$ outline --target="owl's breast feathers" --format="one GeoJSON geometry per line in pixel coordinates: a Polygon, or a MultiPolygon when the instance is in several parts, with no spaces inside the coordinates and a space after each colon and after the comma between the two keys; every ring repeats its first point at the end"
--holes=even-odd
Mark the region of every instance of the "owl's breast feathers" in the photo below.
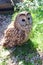
{"type": "Polygon", "coordinates": [[[25,39],[25,35],[26,37],[25,33],[26,32],[20,29],[12,28],[8,28],[10,29],[6,30],[5,37],[5,41],[3,45],[3,46],[8,47],[13,47],[15,45],[21,45],[25,39]]]}

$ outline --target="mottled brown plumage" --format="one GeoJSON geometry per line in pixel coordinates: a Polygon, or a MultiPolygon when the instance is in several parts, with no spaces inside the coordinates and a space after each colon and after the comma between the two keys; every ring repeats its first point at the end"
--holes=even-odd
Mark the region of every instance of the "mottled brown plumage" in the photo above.
{"type": "Polygon", "coordinates": [[[5,40],[3,44],[3,46],[8,47],[12,47],[16,45],[20,45],[27,41],[29,37],[29,34],[31,30],[32,24],[31,14],[25,11],[20,13],[19,13],[16,18],[14,22],[13,21],[13,25],[12,23],[10,24],[5,32],[5,35],[4,40],[5,40]]]}

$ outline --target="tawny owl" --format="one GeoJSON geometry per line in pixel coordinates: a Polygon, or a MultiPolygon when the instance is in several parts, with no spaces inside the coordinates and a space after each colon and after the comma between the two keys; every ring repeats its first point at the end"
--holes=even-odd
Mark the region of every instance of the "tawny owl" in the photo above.
{"type": "Polygon", "coordinates": [[[8,47],[12,47],[16,45],[20,45],[27,41],[29,38],[29,34],[31,30],[32,26],[32,21],[31,14],[25,11],[20,13],[19,13],[16,18],[14,22],[12,22],[14,23],[9,26],[11,27],[8,27],[5,33],[5,38],[4,36],[5,42],[4,40],[3,46],[8,47]]]}

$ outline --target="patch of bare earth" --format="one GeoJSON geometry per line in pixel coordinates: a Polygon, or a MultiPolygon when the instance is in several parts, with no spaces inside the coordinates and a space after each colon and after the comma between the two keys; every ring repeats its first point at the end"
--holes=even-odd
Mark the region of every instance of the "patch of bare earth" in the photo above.
{"type": "Polygon", "coordinates": [[[0,43],[1,45],[1,41],[4,36],[4,33],[11,21],[11,15],[0,15],[0,43]]]}

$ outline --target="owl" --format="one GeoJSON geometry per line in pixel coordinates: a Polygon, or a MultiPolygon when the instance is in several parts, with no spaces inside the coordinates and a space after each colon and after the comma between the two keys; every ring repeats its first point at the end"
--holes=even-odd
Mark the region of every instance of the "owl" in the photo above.
{"type": "Polygon", "coordinates": [[[16,17],[15,21],[13,22],[11,22],[11,23],[8,27],[6,31],[5,30],[4,41],[3,46],[8,47],[12,47],[17,45],[21,45],[29,39],[30,32],[32,27],[32,19],[31,14],[26,11],[22,11],[24,12],[20,12],[16,17]]]}

